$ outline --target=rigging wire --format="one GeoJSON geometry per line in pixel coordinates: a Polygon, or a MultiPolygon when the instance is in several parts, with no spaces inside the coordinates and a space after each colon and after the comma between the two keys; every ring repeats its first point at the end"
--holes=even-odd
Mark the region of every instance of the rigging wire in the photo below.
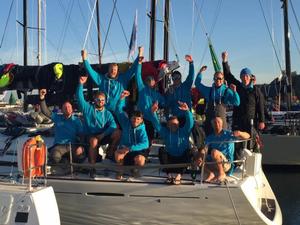
{"type": "Polygon", "coordinates": [[[274,50],[277,62],[280,69],[281,74],[283,70],[282,71],[282,67],[279,59],[278,54],[275,47],[274,41],[273,41],[271,32],[267,22],[264,10],[262,5],[261,0],[258,0],[260,4],[260,8],[261,8],[265,23],[266,27],[267,27],[268,33],[272,43],[272,46],[274,50]]]}
{"type": "Polygon", "coordinates": [[[95,0],[95,1],[92,13],[91,12],[91,16],[88,27],[84,41],[84,43],[82,49],[85,49],[86,44],[90,29],[94,14],[96,7],[97,0],[95,0]]]}
{"type": "Polygon", "coordinates": [[[3,43],[7,28],[10,16],[12,11],[12,7],[14,2],[14,0],[12,0],[10,7],[9,12],[5,25],[1,41],[0,46],[1,49],[3,43]]]}
{"type": "MultiPolygon", "coordinates": [[[[171,35],[169,35],[169,40],[171,44],[171,46],[175,54],[175,55],[177,62],[181,61],[179,59],[178,53],[177,53],[175,45],[178,46],[177,33],[175,26],[175,23],[173,9],[171,1],[170,3],[170,7],[172,22],[174,26],[174,30],[175,36],[174,40],[176,41],[173,41],[173,39],[171,35]]],[[[168,29],[169,31],[169,28],[168,29]]]]}
{"type": "Polygon", "coordinates": [[[293,14],[295,18],[299,31],[300,31],[300,26],[298,18],[295,12],[295,9],[294,9],[292,0],[290,0],[291,5],[290,3],[293,13],[293,14]]]}
{"type": "MultiPolygon", "coordinates": [[[[128,47],[129,47],[129,43],[127,38],[126,35],[123,24],[122,25],[122,21],[118,12],[117,5],[116,8],[116,13],[121,26],[122,30],[124,36],[128,47]]],[[[116,0],[113,0],[114,4],[116,0]]]]}
{"type": "MultiPolygon", "coordinates": [[[[65,11],[65,10],[63,11],[65,12],[66,16],[64,21],[63,30],[61,35],[59,41],[57,49],[56,60],[58,60],[58,59],[61,54],[61,50],[63,46],[64,39],[68,25],[69,22],[68,22],[70,18],[71,10],[73,6],[74,1],[72,1],[72,5],[68,4],[68,8],[66,12],[65,11]]],[[[63,5],[61,1],[62,0],[60,0],[58,1],[61,7],[61,8],[65,9],[63,5]]]]}
{"type": "MultiPolygon", "coordinates": [[[[115,60],[116,61],[117,61],[117,57],[116,54],[113,49],[111,43],[109,39],[108,38],[107,42],[113,56],[115,60]]],[[[106,34],[104,27],[103,29],[103,24],[101,23],[101,19],[100,22],[100,29],[102,33],[106,34]]],[[[91,13],[92,10],[90,4],[88,4],[88,6],[91,13]]],[[[94,20],[93,21],[96,28],[97,26],[96,21],[94,20]]],[[[95,55],[99,57],[98,53],[97,55],[96,53],[95,55]]],[[[95,50],[97,48],[93,46],[95,50]]],[[[92,44],[94,43],[93,41],[92,44]]],[[[100,35],[99,33],[98,35],[100,35]]]]}
{"type": "Polygon", "coordinates": [[[106,34],[104,41],[103,46],[101,53],[102,56],[105,48],[105,47],[109,32],[112,21],[112,20],[114,13],[114,12],[116,8],[117,1],[118,0],[114,1],[114,5],[113,8],[109,22],[108,28],[106,34]]]}
{"type": "Polygon", "coordinates": [[[289,24],[290,32],[295,43],[297,51],[299,54],[300,56],[300,49],[294,34],[292,31],[292,29],[290,25],[290,22],[289,24]]]}

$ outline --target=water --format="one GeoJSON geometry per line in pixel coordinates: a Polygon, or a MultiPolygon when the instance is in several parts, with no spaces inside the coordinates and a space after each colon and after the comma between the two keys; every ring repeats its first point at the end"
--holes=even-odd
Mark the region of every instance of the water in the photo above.
{"type": "Polygon", "coordinates": [[[283,219],[283,225],[299,225],[300,223],[300,167],[291,169],[287,167],[283,167],[269,168],[264,168],[265,173],[272,188],[276,196],[278,201],[281,208],[283,219]]]}

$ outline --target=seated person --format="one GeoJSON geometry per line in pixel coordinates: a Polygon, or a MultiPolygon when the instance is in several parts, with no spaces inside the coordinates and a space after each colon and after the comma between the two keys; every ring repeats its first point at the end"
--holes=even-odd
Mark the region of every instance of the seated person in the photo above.
{"type": "MultiPolygon", "coordinates": [[[[147,134],[143,120],[143,115],[140,111],[136,111],[132,112],[131,116],[129,121],[128,115],[123,111],[122,107],[117,107],[116,115],[121,126],[122,130],[122,134],[120,143],[119,148],[115,153],[115,159],[118,164],[123,165],[129,165],[144,166],[146,158],[148,153],[147,149],[149,148],[149,143],[147,134]]],[[[130,94],[127,90],[122,92],[120,100],[122,100],[130,94]]],[[[120,179],[122,178],[122,174],[118,174],[117,178],[120,179]]]]}
{"type": "Polygon", "coordinates": [[[226,173],[232,173],[233,169],[233,165],[232,161],[234,160],[234,142],[227,142],[231,140],[236,140],[237,138],[246,139],[250,138],[250,134],[246,132],[238,131],[234,131],[232,132],[228,130],[223,129],[223,121],[221,117],[216,117],[211,120],[214,131],[214,133],[208,136],[205,141],[208,147],[200,151],[196,160],[199,165],[202,163],[204,155],[208,153],[207,160],[218,163],[216,164],[209,164],[204,168],[208,171],[208,176],[205,181],[208,182],[215,181],[219,182],[223,182],[226,177],[226,173]]]}
{"type": "MultiPolygon", "coordinates": [[[[89,138],[89,149],[88,153],[89,159],[89,163],[96,164],[98,145],[110,144],[107,150],[107,158],[112,159],[112,155],[113,156],[120,138],[120,132],[117,128],[115,121],[110,111],[106,110],[105,105],[105,94],[99,91],[95,96],[94,100],[94,104],[90,104],[84,99],[83,90],[83,84],[87,81],[87,77],[83,76],[80,79],[80,83],[77,89],[76,93],[80,110],[83,113],[84,121],[88,130],[89,138]]],[[[94,178],[96,174],[96,171],[93,167],[90,171],[90,177],[94,178]]]]}
{"type": "MultiPolygon", "coordinates": [[[[154,114],[152,118],[152,123],[162,139],[164,140],[165,146],[165,150],[160,150],[159,155],[160,160],[161,164],[173,164],[186,163],[190,162],[190,148],[189,139],[194,123],[193,117],[191,113],[187,104],[182,102],[178,102],[180,111],[181,109],[184,113],[186,122],[182,128],[179,127],[179,122],[178,117],[174,116],[170,117],[167,122],[167,127],[163,127],[159,122],[156,112],[158,108],[156,103],[152,106],[152,110],[154,114]]],[[[168,183],[177,184],[181,184],[181,176],[184,171],[184,168],[173,168],[166,170],[168,177],[166,181],[168,183]],[[177,176],[173,177],[172,173],[175,173],[177,176]]]]}
{"type": "Polygon", "coordinates": [[[51,149],[49,158],[51,162],[56,164],[60,162],[64,156],[68,156],[71,147],[72,152],[72,156],[75,162],[82,162],[85,158],[84,148],[78,144],[77,140],[78,136],[82,131],[82,126],[81,122],[79,118],[73,115],[73,111],[72,104],[68,101],[64,102],[62,106],[62,114],[54,112],[50,112],[46,104],[45,100],[45,96],[47,92],[46,89],[40,89],[39,92],[41,112],[46,116],[51,119],[54,123],[54,145],[51,149]]]}

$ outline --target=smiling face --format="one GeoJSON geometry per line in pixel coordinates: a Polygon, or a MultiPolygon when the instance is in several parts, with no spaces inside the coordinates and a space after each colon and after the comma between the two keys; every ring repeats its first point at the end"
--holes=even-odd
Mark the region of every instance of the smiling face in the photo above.
{"type": "Polygon", "coordinates": [[[224,77],[222,72],[216,72],[214,75],[214,83],[216,87],[220,87],[224,82],[224,77]]]}
{"type": "Polygon", "coordinates": [[[172,132],[176,132],[178,130],[179,126],[179,122],[178,118],[174,116],[175,117],[172,117],[168,120],[167,125],[167,126],[170,130],[172,132]]]}
{"type": "Polygon", "coordinates": [[[154,88],[156,84],[156,82],[153,77],[147,77],[146,82],[147,86],[151,88],[154,88]]]}
{"type": "Polygon", "coordinates": [[[109,74],[108,72],[109,77],[115,79],[117,77],[118,73],[118,65],[114,63],[112,64],[110,64],[109,69],[109,74]]]}
{"type": "Polygon", "coordinates": [[[223,125],[223,121],[222,118],[218,117],[217,117],[212,120],[212,124],[214,129],[215,134],[220,134],[223,128],[222,129],[223,125]]]}
{"type": "Polygon", "coordinates": [[[65,117],[66,118],[72,117],[71,116],[73,112],[73,109],[71,103],[69,102],[65,102],[62,106],[62,112],[65,117]]]}
{"type": "Polygon", "coordinates": [[[244,75],[240,75],[242,76],[240,77],[242,82],[245,86],[248,86],[250,84],[251,80],[251,75],[249,74],[242,74],[244,75]]]}
{"type": "Polygon", "coordinates": [[[130,120],[131,120],[131,124],[133,128],[134,128],[138,127],[142,122],[143,124],[143,118],[141,117],[136,116],[132,116],[130,120]]]}
{"type": "Polygon", "coordinates": [[[104,107],[106,102],[105,95],[104,93],[99,93],[95,95],[94,102],[96,108],[102,110],[104,107]]]}

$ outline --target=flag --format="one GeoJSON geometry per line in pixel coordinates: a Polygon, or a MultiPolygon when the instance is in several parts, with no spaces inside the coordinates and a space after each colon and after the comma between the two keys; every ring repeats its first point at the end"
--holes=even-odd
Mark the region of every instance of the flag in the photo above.
{"type": "Polygon", "coordinates": [[[130,40],[128,56],[128,62],[131,55],[132,56],[133,56],[135,51],[137,47],[137,10],[136,10],[133,26],[130,40]]]}
{"type": "Polygon", "coordinates": [[[217,57],[215,53],[210,39],[208,39],[209,44],[209,48],[211,55],[212,61],[214,68],[215,72],[217,72],[221,71],[220,63],[218,61],[217,57]]]}

